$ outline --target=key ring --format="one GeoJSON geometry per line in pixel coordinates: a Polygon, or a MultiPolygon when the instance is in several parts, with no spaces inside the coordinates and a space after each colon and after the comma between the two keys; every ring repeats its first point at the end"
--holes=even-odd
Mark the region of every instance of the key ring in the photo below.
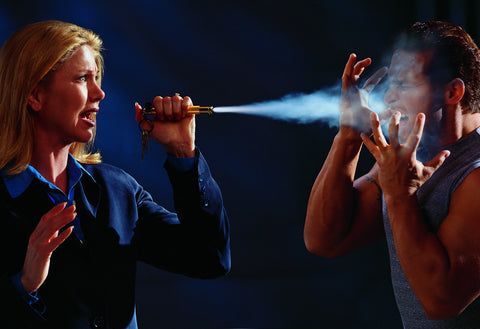
{"type": "Polygon", "coordinates": [[[144,132],[148,134],[149,134],[153,131],[154,127],[154,123],[150,120],[148,120],[143,118],[141,119],[143,120],[139,121],[138,126],[140,130],[142,133],[144,132]],[[141,128],[143,123],[147,123],[148,125],[148,129],[141,128]]]}

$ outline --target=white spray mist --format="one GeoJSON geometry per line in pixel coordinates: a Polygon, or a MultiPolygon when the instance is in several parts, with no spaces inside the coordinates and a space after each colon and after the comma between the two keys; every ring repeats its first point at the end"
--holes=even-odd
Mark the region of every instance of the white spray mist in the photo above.
{"type": "MultiPolygon", "coordinates": [[[[326,123],[331,127],[338,127],[339,123],[340,105],[340,87],[335,88],[329,88],[309,94],[294,94],[288,95],[278,100],[266,101],[247,105],[235,106],[215,107],[215,112],[220,113],[234,113],[259,116],[266,117],[274,119],[302,124],[308,124],[316,122],[321,122],[326,123]]],[[[383,94],[379,92],[373,92],[369,98],[369,105],[370,109],[378,113],[384,110],[383,94]]]]}

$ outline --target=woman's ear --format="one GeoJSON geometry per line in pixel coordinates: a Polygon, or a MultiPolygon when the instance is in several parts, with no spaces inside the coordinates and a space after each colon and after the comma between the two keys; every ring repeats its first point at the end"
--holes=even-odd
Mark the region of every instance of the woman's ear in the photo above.
{"type": "Polygon", "coordinates": [[[32,91],[28,97],[27,102],[29,106],[33,111],[38,112],[42,109],[42,105],[40,93],[41,93],[40,88],[38,85],[34,87],[32,91]]]}
{"type": "Polygon", "coordinates": [[[444,93],[444,100],[445,104],[450,105],[456,105],[460,103],[465,93],[465,85],[462,79],[458,78],[455,78],[446,85],[444,93]]]}

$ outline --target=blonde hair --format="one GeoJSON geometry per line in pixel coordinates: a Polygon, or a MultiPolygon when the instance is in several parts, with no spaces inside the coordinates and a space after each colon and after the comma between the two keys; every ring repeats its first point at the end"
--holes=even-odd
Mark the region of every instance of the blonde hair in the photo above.
{"type": "MultiPolygon", "coordinates": [[[[33,150],[34,128],[33,112],[29,108],[27,100],[33,90],[46,76],[69,58],[78,47],[85,45],[90,46],[94,53],[100,81],[103,73],[102,41],[98,35],[91,31],[70,23],[52,20],[35,23],[26,26],[12,35],[3,46],[0,51],[0,169],[6,169],[8,174],[14,174],[19,173],[25,169],[31,160],[33,150]]],[[[93,140],[88,143],[73,143],[69,151],[79,162],[93,164],[101,162],[100,153],[89,153],[93,140]]]]}

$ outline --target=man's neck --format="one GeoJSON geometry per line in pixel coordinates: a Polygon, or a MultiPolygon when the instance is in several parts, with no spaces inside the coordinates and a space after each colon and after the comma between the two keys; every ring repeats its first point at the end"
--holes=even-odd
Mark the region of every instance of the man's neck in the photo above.
{"type": "Polygon", "coordinates": [[[450,108],[450,111],[440,110],[434,113],[429,119],[430,119],[424,130],[421,143],[418,149],[417,156],[422,161],[429,161],[442,150],[447,148],[462,138],[473,132],[476,128],[480,127],[480,113],[462,113],[461,107],[459,105],[457,109],[450,108]]]}
{"type": "Polygon", "coordinates": [[[463,115],[464,121],[463,119],[464,123],[462,129],[462,137],[467,135],[471,133],[480,126],[480,113],[469,113],[463,115]]]}
{"type": "Polygon", "coordinates": [[[455,142],[471,133],[480,126],[480,113],[465,113],[460,104],[448,107],[448,105],[432,114],[430,119],[430,124],[425,126],[425,137],[431,141],[426,143],[428,144],[436,145],[439,150],[455,143],[455,142]]]}
{"type": "Polygon", "coordinates": [[[439,135],[438,133],[439,140],[438,140],[440,147],[445,147],[454,143],[471,133],[477,128],[480,127],[480,113],[464,113],[461,106],[457,105],[455,108],[448,108],[442,112],[440,124],[439,135]]]}

